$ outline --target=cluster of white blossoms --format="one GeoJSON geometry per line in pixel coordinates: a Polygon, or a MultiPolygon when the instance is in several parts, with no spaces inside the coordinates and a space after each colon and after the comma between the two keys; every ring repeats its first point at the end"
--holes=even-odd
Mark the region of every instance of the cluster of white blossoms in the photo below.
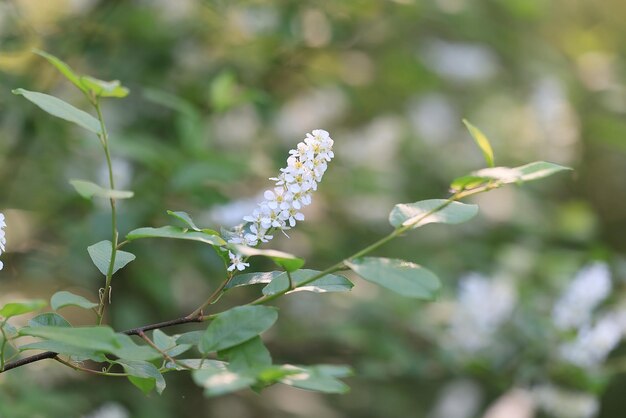
{"type": "Polygon", "coordinates": [[[580,367],[590,369],[599,366],[608,356],[612,350],[618,346],[623,336],[626,329],[626,312],[622,311],[609,312],[596,321],[593,325],[587,325],[581,328],[573,341],[564,344],[559,347],[559,354],[567,361],[580,367]]]}
{"type": "Polygon", "coordinates": [[[580,270],[574,279],[563,294],[558,300],[554,306],[552,313],[552,317],[553,321],[558,328],[564,330],[581,327],[589,322],[596,307],[607,298],[611,291],[612,286],[609,269],[606,264],[600,263],[595,263],[580,270]]]}
{"type": "Polygon", "coordinates": [[[547,383],[536,386],[532,390],[532,396],[538,408],[555,417],[580,418],[591,418],[597,415],[600,405],[599,401],[594,395],[584,392],[567,390],[551,384],[547,383]]]}
{"type": "MultiPolygon", "coordinates": [[[[333,141],[327,131],[318,129],[306,134],[306,138],[294,149],[289,151],[286,168],[281,168],[279,176],[269,179],[275,181],[275,187],[264,192],[264,199],[251,214],[243,217],[245,223],[235,231],[234,236],[229,239],[229,243],[253,246],[267,242],[273,238],[272,231],[277,230],[285,231],[295,227],[297,222],[305,219],[301,210],[312,202],[311,196],[327,169],[328,164],[334,156],[332,149],[333,141]]],[[[244,262],[244,257],[231,251],[229,255],[231,264],[228,268],[229,272],[235,270],[243,271],[249,264],[244,262]]]]}
{"type": "MultiPolygon", "coordinates": [[[[6,238],[4,229],[6,226],[5,217],[3,213],[0,213],[0,254],[1,256],[4,251],[5,253],[6,242],[6,238]]],[[[4,269],[3,268],[3,263],[4,262],[0,261],[0,270],[4,269]]]]}
{"type": "Polygon", "coordinates": [[[557,302],[554,307],[552,315],[556,327],[564,331],[576,331],[576,337],[572,340],[561,344],[558,349],[561,358],[580,367],[590,369],[597,367],[607,358],[610,353],[621,341],[626,331],[626,311],[621,309],[605,312],[597,319],[593,321],[594,311],[610,294],[612,286],[609,268],[605,263],[595,263],[582,269],[557,302]]]}
{"type": "Polygon", "coordinates": [[[471,273],[461,278],[459,282],[458,300],[451,319],[450,336],[457,347],[466,352],[473,353],[485,348],[492,343],[492,338],[497,331],[510,317],[515,307],[517,296],[516,289],[506,280],[491,280],[479,274],[471,273]]]}

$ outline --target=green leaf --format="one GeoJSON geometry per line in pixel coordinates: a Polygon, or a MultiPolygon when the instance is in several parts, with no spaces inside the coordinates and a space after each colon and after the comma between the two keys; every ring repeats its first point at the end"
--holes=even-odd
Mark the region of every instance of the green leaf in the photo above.
{"type": "Polygon", "coordinates": [[[245,256],[263,256],[271,259],[279,266],[290,272],[297,270],[304,265],[305,261],[291,254],[275,250],[263,250],[241,245],[232,245],[236,252],[245,256]]]}
{"type": "Polygon", "coordinates": [[[350,388],[336,378],[345,377],[350,374],[350,369],[344,366],[329,366],[324,365],[304,367],[300,367],[288,365],[282,367],[293,373],[281,379],[281,383],[302,389],[326,393],[346,393],[350,388]]]}
{"type": "MultiPolygon", "coordinates": [[[[107,276],[109,265],[111,261],[112,243],[106,239],[88,247],[88,252],[94,264],[103,275],[107,276]]],[[[124,267],[136,258],[133,254],[128,252],[117,250],[112,274],[114,274],[120,269],[124,267]]]]}
{"type": "Polygon", "coordinates": [[[67,327],[71,327],[70,323],[64,318],[60,315],[56,313],[47,313],[43,313],[36,316],[28,321],[28,327],[46,326],[67,327]]]}
{"type": "Polygon", "coordinates": [[[228,369],[235,372],[259,371],[271,366],[272,362],[271,355],[263,343],[260,337],[257,336],[243,343],[225,350],[218,352],[219,357],[228,360],[228,369]]]}
{"type": "Polygon", "coordinates": [[[167,335],[162,331],[157,329],[153,331],[153,341],[159,349],[167,354],[171,357],[175,357],[187,351],[192,348],[192,344],[177,344],[177,337],[167,335]]]}
{"type": "Polygon", "coordinates": [[[126,199],[134,197],[134,192],[122,190],[115,190],[104,188],[92,182],[81,180],[71,180],[69,182],[82,197],[86,199],[91,199],[93,196],[110,199],[126,199]]]}
{"type": "Polygon", "coordinates": [[[476,127],[469,122],[463,118],[463,123],[464,123],[477,144],[481,150],[487,163],[489,167],[494,167],[494,156],[492,148],[489,141],[485,135],[476,127]]]}
{"type": "Polygon", "coordinates": [[[384,287],[404,296],[420,299],[429,300],[435,299],[441,286],[439,279],[430,271],[416,264],[402,260],[394,259],[370,257],[354,259],[343,261],[347,266],[364,279],[384,287]]]}
{"type": "Polygon", "coordinates": [[[173,211],[167,210],[167,214],[168,214],[178,219],[184,223],[190,228],[196,231],[200,232],[202,230],[201,229],[197,227],[193,220],[191,218],[186,212],[180,211],[173,211]]]}
{"type": "Polygon", "coordinates": [[[198,370],[203,369],[220,369],[224,370],[226,367],[226,363],[217,360],[207,359],[177,359],[177,363],[167,362],[165,367],[169,369],[173,369],[179,371],[184,371],[190,369],[198,370]]]}
{"type": "Polygon", "coordinates": [[[192,331],[179,335],[176,339],[176,343],[179,344],[185,344],[198,345],[203,336],[205,332],[206,331],[192,331]]]}
{"type": "Polygon", "coordinates": [[[49,340],[45,340],[24,345],[19,347],[20,351],[35,350],[51,351],[56,353],[73,357],[76,360],[84,360],[89,359],[98,362],[106,362],[106,357],[102,350],[93,350],[86,348],[79,347],[59,341],[49,340]]]}
{"type": "Polygon", "coordinates": [[[199,350],[205,354],[210,352],[223,350],[240,344],[257,336],[271,327],[277,321],[278,315],[276,308],[263,306],[240,306],[228,310],[220,314],[211,322],[201,340],[199,346],[199,350]]]}
{"type": "Polygon", "coordinates": [[[156,380],[152,378],[145,378],[137,377],[129,374],[128,378],[129,382],[142,391],[145,395],[149,395],[156,386],[156,380]]]}
{"type": "Polygon", "coordinates": [[[120,80],[106,81],[101,80],[88,76],[82,76],[80,79],[81,84],[86,88],[91,91],[97,96],[102,97],[108,97],[121,98],[126,97],[129,93],[129,89],[121,85],[120,80]]]}
{"type": "Polygon", "coordinates": [[[212,367],[199,370],[194,370],[192,373],[193,380],[199,385],[205,389],[205,394],[209,396],[217,396],[237,391],[249,387],[255,383],[255,379],[247,375],[233,372],[225,368],[212,367]]]}
{"type": "Polygon", "coordinates": [[[162,354],[149,345],[139,345],[134,342],[130,336],[119,333],[118,332],[115,336],[115,342],[118,348],[108,351],[111,353],[122,359],[137,361],[151,361],[163,358],[162,354]]]}
{"type": "Polygon", "coordinates": [[[122,365],[126,373],[137,379],[128,379],[134,384],[147,394],[152,390],[152,387],[156,387],[157,393],[161,394],[166,387],[166,383],[162,375],[154,365],[148,362],[142,361],[135,361],[124,359],[121,359],[114,361],[118,364],[122,365]],[[151,380],[154,384],[147,382],[151,380]]]}
{"type": "Polygon", "coordinates": [[[8,339],[11,339],[17,336],[17,330],[14,326],[7,322],[4,322],[0,323],[0,328],[4,332],[2,333],[0,331],[0,341],[1,343],[3,337],[3,333],[5,334],[8,339]]]}
{"type": "Polygon", "coordinates": [[[0,316],[7,319],[11,317],[39,310],[46,306],[47,304],[44,300],[40,299],[33,299],[17,302],[10,302],[3,306],[0,310],[0,316]]]}
{"type": "Polygon", "coordinates": [[[472,189],[482,185],[489,182],[490,178],[481,177],[470,175],[457,178],[451,183],[450,187],[454,192],[467,189],[472,189]]]}
{"type": "Polygon", "coordinates": [[[33,52],[38,55],[44,58],[55,67],[72,83],[77,87],[84,92],[87,92],[87,88],[81,83],[80,78],[69,66],[69,65],[62,61],[58,58],[44,51],[35,49],[33,52]]]}
{"type": "Polygon", "coordinates": [[[90,309],[98,306],[98,303],[91,302],[82,296],[76,295],[66,291],[61,291],[54,294],[51,299],[50,304],[53,310],[57,310],[63,307],[68,306],[77,306],[86,309],[90,309]]]}
{"type": "Polygon", "coordinates": [[[170,226],[165,226],[157,228],[147,227],[135,229],[127,234],[126,239],[131,240],[146,238],[165,238],[189,240],[202,242],[216,246],[223,246],[227,244],[222,238],[217,235],[204,232],[191,231],[187,231],[181,228],[170,226]]]}
{"type": "Polygon", "coordinates": [[[531,181],[547,177],[559,172],[564,171],[571,171],[572,168],[563,166],[556,164],[548,162],[542,161],[537,161],[516,168],[521,174],[519,181],[525,182],[526,181],[531,181]]]}
{"type": "Polygon", "coordinates": [[[246,273],[235,276],[229,281],[225,287],[225,290],[227,290],[235,287],[252,285],[257,284],[266,284],[271,282],[277,277],[286,272],[280,271],[273,271],[270,272],[246,273]]]}
{"type": "Polygon", "coordinates": [[[112,352],[120,347],[115,332],[110,328],[105,326],[83,327],[77,327],[73,328],[50,326],[39,326],[35,327],[26,327],[19,330],[19,335],[27,335],[46,339],[61,342],[75,347],[98,351],[112,352]]]}
{"type": "Polygon", "coordinates": [[[535,180],[547,177],[562,171],[572,170],[571,168],[552,163],[542,161],[538,161],[514,168],[504,167],[496,167],[479,170],[473,173],[471,173],[475,176],[499,181],[504,184],[515,183],[535,180]]]}
{"type": "Polygon", "coordinates": [[[257,372],[256,377],[258,381],[252,388],[258,391],[257,389],[262,389],[265,387],[281,381],[285,377],[290,375],[299,373],[300,371],[287,368],[283,365],[275,365],[267,367],[259,372],[257,372]]]}
{"type": "MultiPolygon", "coordinates": [[[[347,279],[341,275],[328,274],[304,286],[296,288],[290,292],[304,291],[308,291],[317,293],[350,291],[354,285],[347,279]]],[[[285,291],[289,288],[289,279],[287,273],[283,272],[271,281],[262,291],[264,295],[271,295],[285,291]]],[[[314,270],[303,269],[290,273],[294,287],[320,273],[321,272],[314,270]]]]}
{"type": "Polygon", "coordinates": [[[43,93],[35,92],[19,88],[12,91],[15,95],[21,95],[48,113],[57,117],[76,124],[90,131],[99,135],[102,133],[100,123],[96,118],[60,99],[43,93]]]}
{"type": "Polygon", "coordinates": [[[473,204],[466,204],[459,202],[451,201],[444,199],[431,199],[413,203],[399,204],[394,207],[389,216],[389,221],[392,226],[398,228],[409,225],[415,228],[431,223],[459,224],[467,221],[474,217],[478,212],[478,206],[473,204]],[[429,212],[436,211],[432,213],[429,212]]]}

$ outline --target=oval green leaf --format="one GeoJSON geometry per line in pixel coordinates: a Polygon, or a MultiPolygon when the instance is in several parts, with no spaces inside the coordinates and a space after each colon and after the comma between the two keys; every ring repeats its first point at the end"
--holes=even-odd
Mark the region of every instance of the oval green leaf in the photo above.
{"type": "Polygon", "coordinates": [[[10,302],[3,306],[0,310],[0,316],[7,319],[11,317],[28,313],[41,309],[47,305],[45,301],[41,299],[31,299],[33,300],[28,300],[16,302],[10,302]]]}
{"type": "Polygon", "coordinates": [[[283,368],[291,372],[290,374],[280,380],[281,383],[298,388],[313,391],[327,393],[337,393],[339,394],[347,392],[349,388],[346,384],[336,379],[339,377],[347,377],[350,373],[350,369],[344,366],[329,366],[321,365],[317,366],[301,367],[289,365],[284,365],[283,368]]]}
{"type": "Polygon", "coordinates": [[[12,91],[15,95],[21,95],[48,113],[54,116],[76,124],[90,131],[99,135],[102,133],[100,123],[96,118],[85,112],[56,97],[42,93],[30,91],[20,88],[12,91]]]}
{"type": "Polygon", "coordinates": [[[80,78],[71,68],[70,66],[55,56],[41,50],[36,49],[32,51],[38,55],[44,58],[58,70],[64,76],[73,84],[77,87],[83,92],[87,92],[86,87],[81,83],[80,78]]]}
{"type": "Polygon", "coordinates": [[[439,291],[441,286],[440,282],[436,275],[427,269],[419,265],[404,260],[372,257],[366,257],[355,259],[343,261],[347,266],[364,279],[393,291],[403,296],[426,300],[435,300],[439,291]]]}
{"type": "Polygon", "coordinates": [[[82,296],[76,295],[70,292],[66,291],[61,291],[54,294],[51,299],[50,304],[53,310],[57,310],[63,307],[68,306],[75,306],[80,307],[86,309],[91,309],[98,306],[98,304],[90,301],[82,296]]]}
{"type": "MultiPolygon", "coordinates": [[[[302,269],[291,273],[293,285],[297,287],[289,292],[307,291],[316,293],[337,292],[343,292],[350,291],[354,285],[346,278],[339,275],[329,274],[317,279],[312,282],[300,287],[300,283],[305,282],[320,273],[319,271],[306,269],[302,269]]],[[[262,291],[264,295],[271,295],[283,292],[289,289],[289,278],[286,272],[282,272],[271,281],[262,291]]]]}
{"type": "Polygon", "coordinates": [[[196,225],[190,216],[190,215],[183,211],[173,211],[167,210],[167,214],[174,217],[178,219],[195,231],[201,231],[201,229],[196,226],[196,225]]]}
{"type": "Polygon", "coordinates": [[[542,161],[537,161],[525,165],[513,168],[507,167],[496,167],[479,170],[473,173],[474,176],[496,180],[504,184],[531,181],[547,177],[559,172],[564,171],[572,170],[571,168],[548,162],[542,161]]]}
{"type": "Polygon", "coordinates": [[[47,313],[43,313],[36,316],[28,321],[28,326],[31,327],[44,326],[67,327],[71,327],[71,324],[64,318],[60,315],[56,313],[49,312],[47,313]]]}
{"type": "Polygon", "coordinates": [[[272,271],[270,272],[266,272],[246,273],[234,276],[227,284],[224,289],[227,290],[235,287],[252,285],[259,284],[266,284],[271,282],[277,277],[286,272],[280,271],[272,271]]]}
{"type": "Polygon", "coordinates": [[[398,228],[409,225],[415,228],[431,223],[459,224],[467,221],[474,217],[478,212],[478,206],[473,204],[466,204],[459,202],[451,201],[444,199],[431,199],[413,203],[399,204],[394,207],[389,216],[389,221],[392,226],[398,228]]]}
{"type": "Polygon", "coordinates": [[[260,337],[257,336],[243,343],[225,350],[218,352],[219,357],[228,361],[228,369],[237,372],[259,371],[271,366],[272,362],[271,356],[268,350],[263,343],[260,337]]]}
{"type": "Polygon", "coordinates": [[[86,327],[78,327],[72,328],[52,326],[40,326],[36,327],[26,327],[19,330],[19,335],[26,335],[43,338],[49,340],[55,341],[79,348],[97,351],[114,352],[119,346],[115,332],[109,327],[104,326],[86,327]]]}
{"type": "MultiPolygon", "coordinates": [[[[112,243],[106,239],[86,248],[94,264],[103,275],[107,276],[111,260],[112,250],[112,243]]],[[[118,250],[116,253],[115,261],[112,273],[113,275],[120,269],[124,267],[136,258],[134,254],[127,252],[118,250]]]]}
{"type": "Polygon", "coordinates": [[[115,363],[120,364],[124,369],[126,373],[138,379],[128,379],[145,393],[149,393],[154,386],[156,389],[157,393],[161,394],[166,387],[166,383],[162,375],[156,367],[151,363],[144,361],[138,361],[123,359],[115,360],[115,363]]]}
{"type": "Polygon", "coordinates": [[[263,306],[239,306],[226,311],[218,315],[210,324],[200,341],[199,350],[203,353],[208,353],[223,350],[240,344],[257,336],[271,327],[276,321],[278,317],[278,313],[275,308],[263,306]]]}
{"type": "Polygon", "coordinates": [[[212,367],[193,371],[192,375],[194,382],[205,389],[205,395],[210,396],[217,396],[233,392],[250,387],[255,383],[255,379],[242,373],[237,373],[224,368],[212,367]]]}
{"type": "Polygon", "coordinates": [[[91,199],[93,196],[111,199],[126,199],[134,197],[134,192],[122,190],[115,190],[104,188],[92,182],[81,180],[70,180],[70,183],[80,195],[86,199],[91,199]]]}
{"type": "Polygon", "coordinates": [[[489,167],[494,167],[494,156],[492,148],[489,141],[483,132],[469,122],[463,118],[463,123],[465,124],[471,135],[482,152],[487,163],[489,167]]]}
{"type": "Polygon", "coordinates": [[[126,237],[127,240],[133,240],[147,238],[165,238],[189,240],[202,242],[216,246],[223,246],[227,244],[220,236],[210,233],[204,231],[200,232],[196,231],[188,231],[184,229],[172,226],[164,226],[159,228],[145,227],[136,229],[128,233],[126,237]]]}

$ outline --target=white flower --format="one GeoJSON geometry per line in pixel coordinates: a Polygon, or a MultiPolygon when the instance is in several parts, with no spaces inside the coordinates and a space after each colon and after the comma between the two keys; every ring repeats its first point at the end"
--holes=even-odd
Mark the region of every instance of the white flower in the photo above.
{"type": "Polygon", "coordinates": [[[582,269],[556,303],[553,309],[552,318],[556,326],[560,329],[564,330],[581,327],[589,322],[593,311],[609,294],[611,290],[611,281],[609,269],[605,263],[595,263],[582,269]]]}
{"type": "Polygon", "coordinates": [[[619,344],[626,329],[626,311],[618,311],[609,313],[600,318],[593,326],[586,326],[580,329],[575,340],[562,345],[559,349],[560,355],[566,360],[574,364],[584,368],[592,368],[601,364],[615,347],[619,344]]]}
{"type": "Polygon", "coordinates": [[[458,301],[452,319],[450,333],[455,344],[465,351],[474,352],[487,347],[491,342],[492,336],[498,329],[510,316],[515,306],[517,296],[515,290],[511,284],[505,281],[490,280],[478,274],[472,273],[460,279],[458,301]]]}
{"type": "MultiPolygon", "coordinates": [[[[0,213],[0,255],[2,255],[2,253],[6,251],[6,238],[4,229],[6,226],[5,217],[3,213],[0,213]]],[[[0,269],[1,271],[3,267],[3,263],[1,260],[0,262],[0,269]]]]}
{"type": "Polygon", "coordinates": [[[243,262],[242,256],[239,254],[233,254],[233,253],[229,251],[229,256],[231,263],[227,270],[229,271],[233,271],[236,269],[240,271],[242,271],[247,267],[249,266],[249,263],[247,263],[243,262]]]}
{"type": "MultiPolygon", "coordinates": [[[[327,164],[334,156],[332,148],[334,142],[330,137],[328,132],[323,130],[315,130],[306,134],[306,138],[290,151],[287,161],[287,167],[280,169],[280,173],[277,177],[269,178],[275,182],[275,187],[264,192],[264,199],[251,214],[243,217],[245,224],[235,232],[235,236],[229,239],[229,243],[238,244],[244,243],[249,246],[255,246],[260,242],[267,242],[272,238],[271,231],[277,229],[284,231],[295,227],[298,221],[304,221],[304,216],[301,212],[302,207],[311,204],[312,200],[311,196],[327,169],[327,164]]],[[[233,263],[227,270],[243,270],[240,266],[247,263],[233,263]]],[[[237,258],[240,262],[244,258],[237,258]]]]}
{"type": "Polygon", "coordinates": [[[599,410],[599,402],[597,398],[591,394],[584,392],[566,390],[550,384],[543,384],[532,389],[532,395],[538,407],[552,416],[559,418],[590,418],[596,416],[599,410]]]}

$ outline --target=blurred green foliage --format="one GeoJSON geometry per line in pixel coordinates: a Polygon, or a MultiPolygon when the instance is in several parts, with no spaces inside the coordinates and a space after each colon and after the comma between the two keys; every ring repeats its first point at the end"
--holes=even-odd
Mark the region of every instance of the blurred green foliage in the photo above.
{"type": "MultiPolygon", "coordinates": [[[[239,417],[431,417],[442,390],[460,378],[472,381],[479,392],[476,416],[509,389],[546,375],[544,319],[553,301],[580,268],[591,260],[609,260],[615,281],[614,303],[623,300],[626,240],[626,174],[625,5],[620,1],[472,0],[400,1],[131,1],[7,0],[0,2],[0,207],[7,213],[9,245],[0,277],[0,303],[19,296],[47,298],[56,291],[69,289],[95,301],[101,275],[90,262],[86,247],[109,237],[108,206],[83,200],[67,182],[80,177],[103,185],[104,160],[96,140],[80,130],[52,118],[9,92],[18,87],[50,92],[75,104],[87,104],[32,48],[47,50],[65,60],[79,73],[120,80],[132,93],[124,100],[106,103],[103,109],[110,131],[119,188],[134,190],[135,198],[120,202],[120,231],[170,223],[166,209],[188,211],[203,228],[235,223],[283,163],[287,152],[309,129],[326,128],[336,141],[336,155],[304,224],[273,246],[307,259],[307,267],[324,268],[388,232],[387,215],[395,203],[443,197],[451,179],[483,166],[482,157],[460,120],[466,116],[490,137],[499,165],[516,166],[536,159],[574,166],[575,176],[560,176],[522,188],[501,190],[476,198],[482,215],[461,227],[431,226],[384,247],[378,255],[402,258],[426,265],[444,279],[443,300],[429,305],[399,298],[359,280],[351,295],[292,295],[279,303],[284,314],[265,340],[273,356],[282,363],[353,363],[357,376],[347,379],[353,391],[343,396],[314,395],[288,388],[270,388],[261,396],[248,392],[208,401],[186,376],[168,376],[168,391],[146,398],[125,382],[85,378],[50,362],[0,376],[0,417],[114,416],[153,417],[184,416],[239,417]],[[439,343],[432,323],[446,316],[446,303],[455,296],[458,278],[471,271],[515,281],[520,300],[513,320],[524,325],[506,341],[516,348],[532,341],[543,343],[512,354],[504,343],[499,354],[465,363],[439,343]],[[122,407],[122,415],[103,415],[122,407]]],[[[193,242],[139,241],[131,246],[137,257],[113,282],[113,306],[107,318],[116,330],[180,316],[199,305],[223,277],[221,260],[206,247],[193,242]]],[[[588,390],[603,388],[601,417],[622,417],[624,377],[605,382],[589,382],[575,370],[560,370],[550,377],[568,387],[588,390]]],[[[257,293],[238,289],[219,302],[225,306],[249,300],[257,293]]],[[[94,321],[68,308],[67,314],[76,324],[94,321]]],[[[269,270],[272,265],[255,261],[253,268],[269,270]]]]}

